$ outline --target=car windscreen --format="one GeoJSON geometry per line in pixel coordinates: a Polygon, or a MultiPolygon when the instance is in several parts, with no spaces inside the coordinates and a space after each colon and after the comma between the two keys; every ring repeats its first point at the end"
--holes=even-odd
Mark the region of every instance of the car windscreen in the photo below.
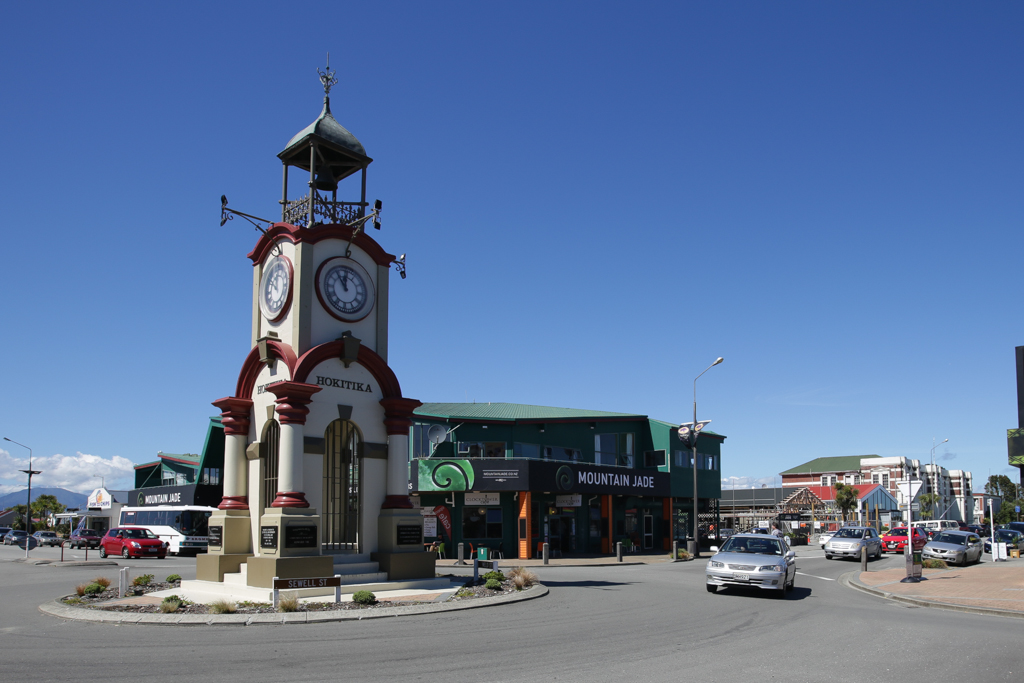
{"type": "Polygon", "coordinates": [[[743,538],[731,537],[723,546],[720,552],[749,553],[771,555],[783,555],[781,544],[776,538],[743,538]]]}
{"type": "Polygon", "coordinates": [[[907,530],[904,528],[896,528],[898,529],[893,529],[886,533],[886,536],[901,537],[907,537],[907,530]]]}
{"type": "Polygon", "coordinates": [[[155,539],[158,537],[147,529],[125,529],[124,532],[126,537],[131,538],[151,539],[155,539]]]}
{"type": "Polygon", "coordinates": [[[944,543],[956,545],[965,545],[967,536],[958,534],[948,533],[940,533],[935,536],[934,541],[940,543],[944,543]]]}
{"type": "Polygon", "coordinates": [[[995,537],[997,542],[1005,542],[1014,541],[1018,536],[1019,532],[1008,530],[997,530],[995,533],[995,537]]]}
{"type": "Polygon", "coordinates": [[[833,538],[852,538],[859,539],[864,537],[864,530],[862,529],[843,528],[838,531],[833,538]]]}

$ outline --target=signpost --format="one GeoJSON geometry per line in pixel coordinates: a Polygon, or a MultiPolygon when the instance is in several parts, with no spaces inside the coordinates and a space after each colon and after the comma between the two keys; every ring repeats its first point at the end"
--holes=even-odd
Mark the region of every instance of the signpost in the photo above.
{"type": "Polygon", "coordinates": [[[279,590],[294,590],[310,588],[316,588],[335,587],[335,603],[340,602],[341,590],[341,575],[335,575],[332,577],[299,578],[293,579],[281,579],[275,576],[273,579],[273,605],[276,609],[279,604],[279,590]]]}

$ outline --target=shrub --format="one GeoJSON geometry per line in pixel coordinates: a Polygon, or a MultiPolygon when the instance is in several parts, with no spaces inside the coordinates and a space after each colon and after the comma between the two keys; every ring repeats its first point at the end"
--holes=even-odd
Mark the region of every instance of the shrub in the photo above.
{"type": "Polygon", "coordinates": [[[486,581],[492,580],[497,580],[498,582],[502,582],[506,580],[505,575],[501,571],[493,570],[482,575],[482,579],[486,581]]]}
{"type": "Polygon", "coordinates": [[[948,565],[945,561],[938,559],[931,558],[923,560],[922,565],[923,568],[934,569],[948,569],[948,565]]]}
{"type": "Polygon", "coordinates": [[[178,610],[182,604],[181,599],[177,596],[169,596],[164,598],[159,607],[160,611],[163,613],[172,613],[178,610]]]}
{"type": "Polygon", "coordinates": [[[93,580],[93,582],[102,586],[106,589],[110,586],[111,582],[110,580],[104,577],[98,577],[93,580]]]}
{"type": "Polygon", "coordinates": [[[154,579],[154,575],[150,574],[144,574],[136,577],[132,580],[132,585],[138,587],[147,586],[151,584],[154,579]]]}
{"type": "Polygon", "coordinates": [[[84,594],[89,595],[97,595],[104,592],[105,588],[101,584],[97,583],[92,583],[85,586],[84,590],[84,594]]]}
{"type": "Polygon", "coordinates": [[[376,604],[377,600],[375,594],[366,590],[361,590],[353,594],[352,599],[356,604],[369,605],[376,604]]]}
{"type": "Polygon", "coordinates": [[[85,589],[90,584],[79,584],[75,589],[77,596],[81,597],[81,596],[85,595],[85,589]]]}
{"type": "MultiPolygon", "coordinates": [[[[235,602],[224,599],[209,604],[209,612],[215,614],[234,614],[237,610],[237,606],[235,602]]],[[[297,605],[295,609],[285,611],[297,611],[297,605]]],[[[284,599],[278,603],[283,605],[284,599]]]]}
{"type": "Polygon", "coordinates": [[[278,612],[297,612],[300,608],[299,598],[294,595],[280,598],[278,605],[278,612]]]}
{"type": "Polygon", "coordinates": [[[493,578],[487,580],[485,584],[485,588],[492,590],[500,590],[502,587],[502,583],[498,580],[493,578]]]}
{"type": "MultiPolygon", "coordinates": [[[[678,549],[676,559],[683,560],[689,560],[691,557],[689,553],[684,549],[678,549]]],[[[671,557],[671,552],[670,555],[671,557]]]]}
{"type": "Polygon", "coordinates": [[[166,577],[166,582],[170,583],[181,582],[181,576],[177,574],[172,574],[166,577]]]}
{"type": "Polygon", "coordinates": [[[509,572],[509,577],[517,587],[522,583],[522,587],[528,587],[538,583],[538,578],[536,574],[530,570],[523,567],[516,567],[509,572]]]}

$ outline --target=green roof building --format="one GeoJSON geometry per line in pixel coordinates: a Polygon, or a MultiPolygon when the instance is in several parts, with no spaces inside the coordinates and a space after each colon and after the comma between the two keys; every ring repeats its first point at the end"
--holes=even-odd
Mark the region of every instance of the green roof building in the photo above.
{"type": "MultiPolygon", "coordinates": [[[[535,556],[545,541],[554,555],[613,553],[618,542],[630,549],[656,551],[669,550],[673,539],[685,542],[693,509],[691,451],[679,440],[676,424],[653,419],[646,415],[506,403],[426,403],[415,410],[410,441],[410,488],[423,507],[436,511],[424,535],[453,545],[462,542],[467,550],[485,548],[506,558],[535,556]]],[[[717,528],[717,501],[721,494],[720,459],[724,436],[705,430],[698,439],[698,520],[702,529],[717,528]]]]}

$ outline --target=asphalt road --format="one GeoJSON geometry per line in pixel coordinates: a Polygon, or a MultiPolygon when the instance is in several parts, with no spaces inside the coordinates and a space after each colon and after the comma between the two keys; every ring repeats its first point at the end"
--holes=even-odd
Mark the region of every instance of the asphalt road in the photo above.
{"type": "MultiPolygon", "coordinates": [[[[713,595],[704,591],[703,562],[583,568],[543,567],[536,572],[551,591],[547,597],[506,606],[432,615],[315,625],[210,627],[112,626],[62,621],[39,613],[36,606],[99,574],[116,580],[117,568],[34,566],[10,562],[20,551],[0,546],[0,647],[5,681],[108,681],[115,680],[180,681],[184,675],[210,681],[477,681],[817,681],[1018,681],[1024,668],[1024,621],[904,606],[846,588],[835,580],[859,566],[855,561],[826,561],[819,551],[800,550],[796,591],[785,601],[756,593],[722,592],[713,595]]],[[[134,572],[194,577],[194,559],[129,560],[134,572]]],[[[60,551],[39,548],[33,557],[49,557],[60,551]]],[[[870,565],[879,568],[903,560],[891,557],[870,565]]]]}

